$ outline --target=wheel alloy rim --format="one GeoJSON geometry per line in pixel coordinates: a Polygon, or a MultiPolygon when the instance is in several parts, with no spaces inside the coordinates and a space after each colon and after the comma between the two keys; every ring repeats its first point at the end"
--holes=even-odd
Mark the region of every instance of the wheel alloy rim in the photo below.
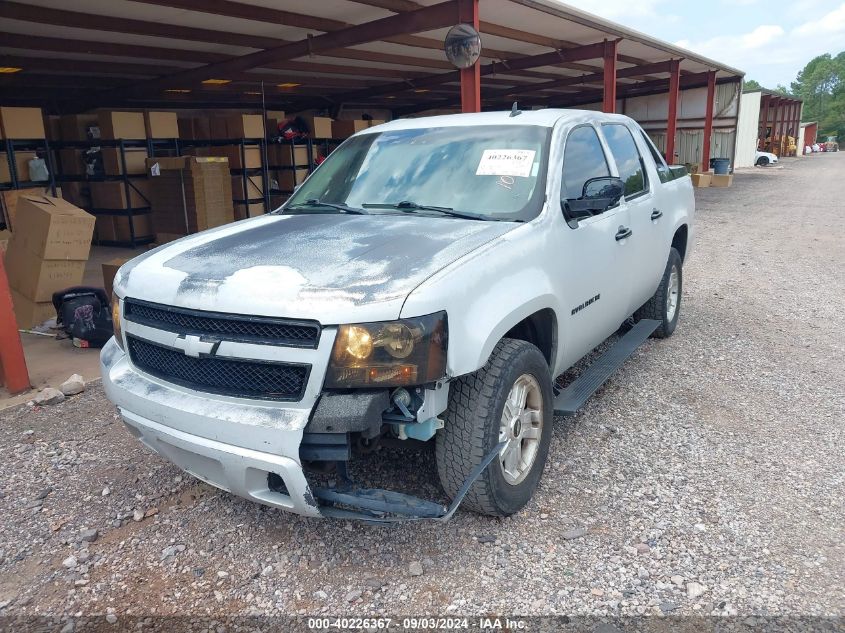
{"type": "Polygon", "coordinates": [[[680,280],[677,266],[673,265],[669,276],[666,301],[666,314],[667,320],[671,322],[674,318],[678,306],[680,290],[680,280]]]}
{"type": "Polygon", "coordinates": [[[499,455],[499,460],[505,480],[509,485],[516,485],[523,481],[531,470],[539,450],[543,421],[543,397],[538,381],[532,375],[523,374],[514,383],[505,402],[501,419],[499,441],[507,442],[499,455]]]}

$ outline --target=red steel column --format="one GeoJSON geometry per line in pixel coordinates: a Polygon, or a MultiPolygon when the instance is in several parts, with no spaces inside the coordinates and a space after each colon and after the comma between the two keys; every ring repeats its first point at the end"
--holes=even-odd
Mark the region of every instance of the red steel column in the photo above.
{"type": "Polygon", "coordinates": [[[604,60],[603,79],[604,83],[603,92],[603,112],[608,113],[615,113],[616,103],[616,88],[617,52],[618,40],[610,41],[604,41],[604,60]]]}
{"type": "Polygon", "coordinates": [[[0,254],[0,384],[4,384],[9,392],[13,394],[27,390],[31,387],[23,350],[16,320],[13,310],[13,305],[4,265],[3,256],[0,254]]]}
{"type": "Polygon", "coordinates": [[[773,98],[774,104],[774,110],[771,129],[772,150],[775,145],[775,139],[779,137],[777,129],[778,127],[778,118],[779,112],[782,108],[781,98],[773,98]]]}
{"type": "Polygon", "coordinates": [[[710,155],[714,108],[716,77],[716,71],[709,71],[708,74],[706,112],[705,116],[702,153],[701,170],[703,172],[709,171],[710,165],[710,155]]]}
{"type": "MultiPolygon", "coordinates": [[[[480,82],[480,64],[478,60],[472,67],[460,70],[461,100],[461,108],[464,113],[481,112],[480,82]]],[[[459,22],[471,24],[475,29],[479,31],[479,0],[458,0],[459,22]]]]}
{"type": "Polygon", "coordinates": [[[680,77],[680,60],[671,60],[670,72],[668,102],[667,134],[666,141],[666,160],[669,165],[675,164],[674,154],[675,142],[675,137],[677,126],[677,108],[679,95],[680,77]]]}

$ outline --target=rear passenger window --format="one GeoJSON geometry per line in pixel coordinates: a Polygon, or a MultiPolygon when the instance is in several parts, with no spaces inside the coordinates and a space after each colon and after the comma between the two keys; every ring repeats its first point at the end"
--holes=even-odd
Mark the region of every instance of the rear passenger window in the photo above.
{"type": "Polygon", "coordinates": [[[645,132],[641,132],[644,142],[648,149],[656,166],[659,178],[662,183],[664,183],[672,179],[671,174],[662,156],[656,148],[650,138],[645,132]]]}
{"type": "Polygon", "coordinates": [[[594,128],[590,126],[583,126],[574,129],[567,138],[564,152],[561,194],[562,199],[571,200],[581,198],[584,185],[588,179],[599,177],[606,177],[610,174],[604,151],[594,128]]]}
{"type": "Polygon", "coordinates": [[[619,124],[604,124],[603,129],[610,150],[615,160],[620,177],[625,184],[625,197],[629,198],[642,193],[647,190],[647,179],[642,158],[631,134],[627,126],[619,124]]]}

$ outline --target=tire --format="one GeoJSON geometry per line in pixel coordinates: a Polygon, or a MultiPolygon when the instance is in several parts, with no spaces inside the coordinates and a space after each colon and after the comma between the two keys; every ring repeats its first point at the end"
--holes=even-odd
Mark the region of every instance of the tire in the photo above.
{"type": "Polygon", "coordinates": [[[756,162],[756,166],[764,167],[768,165],[770,161],[767,157],[760,157],[756,162]]]}
{"type": "Polygon", "coordinates": [[[537,347],[525,341],[506,338],[499,342],[484,367],[451,383],[444,427],[436,435],[436,459],[438,474],[445,491],[453,499],[472,471],[499,442],[505,406],[517,382],[528,387],[527,407],[539,413],[539,432],[536,428],[536,415],[524,430],[527,439],[515,440],[496,457],[472,485],[461,506],[491,516],[509,516],[525,506],[534,494],[543,472],[551,439],[553,419],[553,395],[552,382],[547,361],[537,347]],[[526,457],[526,466],[521,479],[505,472],[502,460],[507,448],[518,448],[526,457]],[[533,454],[533,460],[527,465],[529,453],[533,454]]]}
{"type": "Polygon", "coordinates": [[[637,322],[642,319],[652,319],[660,321],[660,325],[651,336],[655,338],[668,338],[675,330],[680,314],[683,285],[682,260],[677,250],[672,246],[669,256],[660,284],[651,299],[634,313],[634,318],[637,322]],[[670,295],[674,295],[674,310],[670,310],[670,303],[668,299],[670,295]],[[671,282],[673,269],[676,274],[676,283],[671,282]]]}

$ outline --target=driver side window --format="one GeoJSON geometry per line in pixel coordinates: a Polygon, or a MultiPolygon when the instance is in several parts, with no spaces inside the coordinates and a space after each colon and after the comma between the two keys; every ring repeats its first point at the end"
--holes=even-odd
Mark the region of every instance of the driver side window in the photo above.
{"type": "Polygon", "coordinates": [[[608,164],[601,144],[595,129],[591,126],[587,125],[573,129],[566,141],[563,160],[561,190],[561,199],[566,200],[573,200],[581,198],[584,185],[590,178],[605,177],[610,176],[608,164]]]}

